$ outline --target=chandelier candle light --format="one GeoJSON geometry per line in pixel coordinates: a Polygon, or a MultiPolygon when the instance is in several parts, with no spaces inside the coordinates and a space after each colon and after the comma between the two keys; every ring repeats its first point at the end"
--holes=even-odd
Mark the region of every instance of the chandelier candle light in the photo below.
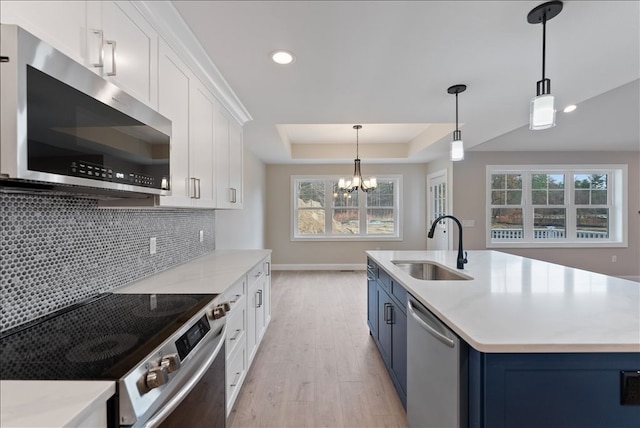
{"type": "Polygon", "coordinates": [[[554,97],[550,92],[550,79],[545,77],[546,32],[546,22],[559,14],[563,7],[562,1],[551,1],[540,5],[531,10],[527,16],[527,21],[531,24],[535,24],[542,23],[543,28],[542,51],[542,80],[537,82],[537,96],[531,100],[530,113],[530,130],[540,130],[550,128],[555,126],[556,113],[554,103],[554,97]]]}
{"type": "Polygon", "coordinates": [[[359,137],[358,133],[362,126],[363,125],[354,125],[353,127],[356,131],[356,158],[354,161],[354,172],[353,177],[350,181],[346,181],[343,177],[339,179],[338,186],[341,190],[345,190],[350,193],[360,188],[362,191],[367,192],[374,190],[377,186],[377,181],[375,177],[372,177],[366,180],[362,178],[359,155],[359,137]]]}
{"type": "Polygon", "coordinates": [[[464,147],[463,142],[461,136],[461,132],[458,128],[458,94],[465,91],[467,87],[463,84],[457,84],[459,85],[454,85],[448,88],[447,92],[450,94],[455,94],[456,98],[456,129],[453,134],[453,140],[451,144],[450,159],[452,161],[459,161],[464,159],[464,147]]]}

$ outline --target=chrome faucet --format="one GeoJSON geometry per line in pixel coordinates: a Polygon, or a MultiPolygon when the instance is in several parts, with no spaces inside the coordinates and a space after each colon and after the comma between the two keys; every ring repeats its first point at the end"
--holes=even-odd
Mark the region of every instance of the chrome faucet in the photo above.
{"type": "Polygon", "coordinates": [[[433,238],[434,232],[438,222],[446,218],[452,219],[458,225],[459,233],[458,249],[457,260],[457,269],[464,269],[464,264],[468,263],[467,257],[467,253],[463,251],[462,226],[460,222],[456,217],[449,215],[442,215],[434,221],[428,234],[428,238],[433,238]]]}

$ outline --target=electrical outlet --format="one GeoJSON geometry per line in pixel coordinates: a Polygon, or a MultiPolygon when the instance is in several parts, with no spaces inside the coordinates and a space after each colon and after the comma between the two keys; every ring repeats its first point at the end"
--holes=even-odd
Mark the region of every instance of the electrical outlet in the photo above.
{"type": "Polygon", "coordinates": [[[156,237],[151,237],[150,240],[149,252],[151,255],[156,254],[156,237]]]}
{"type": "Polygon", "coordinates": [[[199,241],[202,242],[203,242],[204,238],[204,232],[205,231],[201,230],[199,232],[199,241]]]}
{"type": "Polygon", "coordinates": [[[621,405],[640,405],[640,371],[621,371],[621,405]]]}
{"type": "Polygon", "coordinates": [[[616,263],[617,261],[617,255],[612,255],[611,257],[611,261],[612,263],[616,263]]]}

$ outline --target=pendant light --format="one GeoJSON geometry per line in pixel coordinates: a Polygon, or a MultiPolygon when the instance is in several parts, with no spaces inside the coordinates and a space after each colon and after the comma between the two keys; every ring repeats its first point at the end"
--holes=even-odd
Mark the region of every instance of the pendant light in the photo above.
{"type": "Polygon", "coordinates": [[[362,191],[367,192],[374,190],[377,186],[377,181],[375,177],[365,180],[362,178],[358,148],[359,142],[359,131],[362,127],[362,125],[354,125],[353,127],[356,131],[356,158],[354,161],[354,173],[351,180],[347,181],[343,178],[339,179],[338,187],[342,190],[345,190],[350,193],[360,188],[362,191]]]}
{"type": "Polygon", "coordinates": [[[555,121],[556,113],[554,103],[554,97],[550,92],[550,79],[545,77],[546,31],[546,22],[558,15],[561,11],[563,7],[562,1],[551,1],[540,5],[531,10],[527,16],[527,21],[531,24],[537,24],[542,23],[543,30],[542,49],[542,80],[537,82],[536,96],[531,100],[530,111],[530,124],[529,128],[532,130],[540,130],[549,128],[555,126],[555,121]]]}
{"type": "Polygon", "coordinates": [[[457,84],[459,85],[454,85],[448,88],[447,92],[450,94],[455,94],[456,98],[456,129],[453,134],[453,141],[451,142],[450,159],[452,161],[459,161],[464,159],[464,149],[463,142],[461,136],[461,132],[458,128],[458,94],[465,91],[467,87],[463,84],[457,84]]]}

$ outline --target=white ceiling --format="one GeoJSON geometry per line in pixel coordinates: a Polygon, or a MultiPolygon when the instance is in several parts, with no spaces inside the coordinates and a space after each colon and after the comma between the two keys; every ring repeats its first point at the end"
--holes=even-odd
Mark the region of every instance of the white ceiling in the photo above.
{"type": "Polygon", "coordinates": [[[455,126],[455,96],[446,93],[449,86],[462,83],[469,87],[459,95],[460,126],[467,150],[640,150],[640,1],[565,1],[562,12],[547,23],[547,72],[558,107],[577,102],[578,108],[573,114],[558,113],[557,127],[542,131],[528,131],[529,103],[541,74],[542,25],[527,24],[527,13],[541,1],[201,1],[173,0],[175,6],[252,117],[245,127],[245,145],[267,163],[350,162],[355,156],[355,124],[360,124],[360,157],[367,162],[425,162],[445,155],[455,126]],[[293,51],[297,60],[289,66],[275,65],[268,54],[278,48],[293,51]]]}

